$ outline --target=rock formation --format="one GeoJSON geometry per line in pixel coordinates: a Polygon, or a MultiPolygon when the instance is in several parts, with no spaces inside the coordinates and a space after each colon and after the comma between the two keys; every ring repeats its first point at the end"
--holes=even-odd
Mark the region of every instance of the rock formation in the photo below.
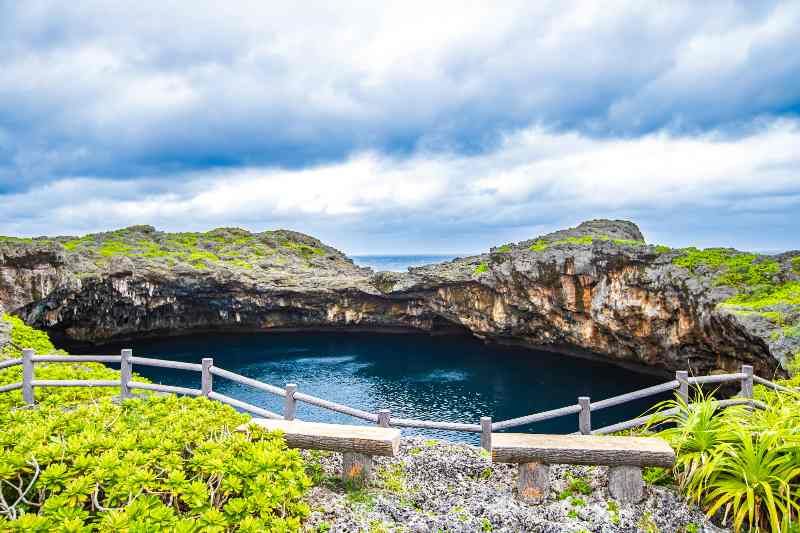
{"type": "MultiPolygon", "coordinates": [[[[480,255],[412,269],[407,273],[377,272],[357,266],[340,252],[311,237],[284,230],[253,234],[231,227],[204,233],[167,234],[145,225],[78,238],[0,239],[0,304],[33,325],[74,340],[95,342],[198,331],[346,328],[395,331],[464,329],[484,339],[591,356],[668,371],[689,366],[696,372],[736,369],[743,362],[753,364],[761,375],[769,375],[799,347],[790,335],[775,335],[787,326],[775,322],[769,312],[751,312],[723,305],[743,289],[719,283],[720,267],[685,267],[677,260],[688,252],[646,244],[638,228],[631,222],[599,220],[516,244],[502,246],[480,255]]],[[[752,255],[754,266],[769,260],[770,283],[782,286],[800,281],[800,276],[793,268],[799,253],[769,259],[752,255]]],[[[782,316],[791,323],[798,319],[796,306],[790,305],[782,316]]]]}

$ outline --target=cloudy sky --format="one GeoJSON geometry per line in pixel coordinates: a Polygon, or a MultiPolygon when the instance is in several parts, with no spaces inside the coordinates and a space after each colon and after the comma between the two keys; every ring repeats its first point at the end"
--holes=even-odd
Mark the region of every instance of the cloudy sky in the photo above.
{"type": "Polygon", "coordinates": [[[195,230],[234,225],[256,230],[284,227],[310,233],[350,253],[473,252],[593,218],[625,218],[637,221],[650,241],[674,245],[726,245],[756,249],[800,249],[800,2],[483,1],[389,2],[163,2],[60,2],[0,0],[0,235],[78,234],[145,222],[167,230],[195,230]]]}

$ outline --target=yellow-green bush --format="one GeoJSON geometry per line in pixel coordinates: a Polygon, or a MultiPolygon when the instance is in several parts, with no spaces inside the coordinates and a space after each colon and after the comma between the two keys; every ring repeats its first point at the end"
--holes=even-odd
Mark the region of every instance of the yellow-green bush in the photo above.
{"type": "MultiPolygon", "coordinates": [[[[299,452],[287,450],[281,435],[254,429],[247,433],[233,431],[249,417],[210,400],[149,395],[119,404],[112,401],[119,388],[36,387],[36,407],[26,407],[19,390],[0,394],[0,532],[148,532],[297,531],[308,509],[301,497],[310,485],[299,452]]],[[[98,363],[37,363],[34,370],[38,379],[90,379],[119,380],[119,372],[98,363]]],[[[32,347],[39,353],[56,353],[48,336],[7,315],[2,318],[12,325],[12,343],[1,352],[0,359],[20,356],[21,347],[32,347]]],[[[0,385],[21,381],[21,366],[0,370],[0,385]]]]}
{"type": "Polygon", "coordinates": [[[40,406],[36,408],[0,411],[0,476],[3,498],[0,502],[0,531],[132,531],[140,532],[183,531],[296,531],[309,510],[301,498],[309,484],[299,452],[287,449],[280,435],[255,429],[246,434],[234,430],[248,418],[229,407],[204,399],[179,398],[171,395],[126,401],[120,406],[107,399],[66,410],[58,406],[40,406]]]}

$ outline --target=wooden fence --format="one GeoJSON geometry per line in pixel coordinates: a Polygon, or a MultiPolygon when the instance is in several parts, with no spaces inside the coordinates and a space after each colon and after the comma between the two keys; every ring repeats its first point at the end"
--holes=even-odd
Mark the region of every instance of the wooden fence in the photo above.
{"type": "Polygon", "coordinates": [[[24,349],[21,358],[0,361],[0,369],[21,365],[23,369],[23,381],[0,386],[0,393],[21,389],[24,401],[31,406],[35,403],[34,392],[35,387],[119,387],[121,399],[133,397],[133,390],[157,391],[198,397],[203,396],[232,406],[243,411],[266,418],[294,420],[298,401],[377,424],[384,427],[401,427],[479,433],[482,448],[491,449],[491,433],[569,415],[577,415],[578,434],[607,434],[644,425],[650,417],[645,416],[596,429],[592,428],[591,417],[592,412],[675,390],[688,403],[690,385],[718,384],[740,382],[739,398],[718,401],[720,407],[745,404],[757,408],[765,408],[763,404],[753,399],[753,384],[758,383],[776,390],[795,391],[754,375],[752,365],[743,365],[740,372],[702,376],[689,376],[688,371],[677,371],[675,380],[594,402],[587,396],[578,397],[575,404],[494,423],[490,417],[481,417],[478,424],[435,421],[393,417],[387,408],[373,413],[299,392],[296,384],[289,383],[283,389],[215,366],[212,358],[203,358],[199,364],[134,356],[131,349],[123,349],[120,355],[36,355],[33,349],[24,349]],[[35,380],[35,363],[51,363],[77,363],[88,362],[120,364],[120,380],[35,380]],[[283,414],[279,414],[216,392],[212,388],[215,377],[229,380],[283,398],[283,414]],[[132,379],[133,365],[168,368],[200,373],[200,389],[139,382],[132,379]]]}

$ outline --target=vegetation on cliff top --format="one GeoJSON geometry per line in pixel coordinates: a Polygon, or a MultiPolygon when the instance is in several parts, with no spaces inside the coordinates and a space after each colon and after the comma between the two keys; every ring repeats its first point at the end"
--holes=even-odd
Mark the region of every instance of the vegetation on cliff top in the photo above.
{"type": "Polygon", "coordinates": [[[9,237],[0,237],[0,243],[17,244],[58,244],[68,252],[85,256],[100,266],[107,264],[110,259],[116,257],[125,257],[165,264],[168,268],[182,263],[200,271],[216,265],[248,270],[264,262],[281,264],[293,256],[307,263],[315,257],[323,257],[332,253],[319,240],[297,233],[283,230],[269,231],[255,234],[239,228],[219,228],[206,232],[165,233],[157,231],[150,226],[132,226],[124,229],[72,238],[53,238],[21,239],[9,237]]]}
{"type": "MultiPolygon", "coordinates": [[[[297,531],[309,510],[302,497],[310,484],[299,452],[287,450],[282,437],[256,429],[244,434],[233,430],[249,418],[227,406],[201,398],[194,399],[144,394],[141,399],[112,402],[119,389],[98,387],[36,387],[36,408],[25,408],[19,391],[0,393],[0,531],[23,532],[67,531],[71,532],[112,531],[150,532],[297,531]]],[[[37,363],[35,369],[37,379],[94,379],[119,380],[119,372],[97,363],[37,363]]],[[[15,317],[4,315],[3,320],[11,324],[11,342],[2,348],[0,359],[19,356],[22,347],[33,347],[39,354],[56,352],[47,335],[28,326],[15,317]]],[[[21,381],[21,366],[0,370],[0,385],[21,381]]]]}

